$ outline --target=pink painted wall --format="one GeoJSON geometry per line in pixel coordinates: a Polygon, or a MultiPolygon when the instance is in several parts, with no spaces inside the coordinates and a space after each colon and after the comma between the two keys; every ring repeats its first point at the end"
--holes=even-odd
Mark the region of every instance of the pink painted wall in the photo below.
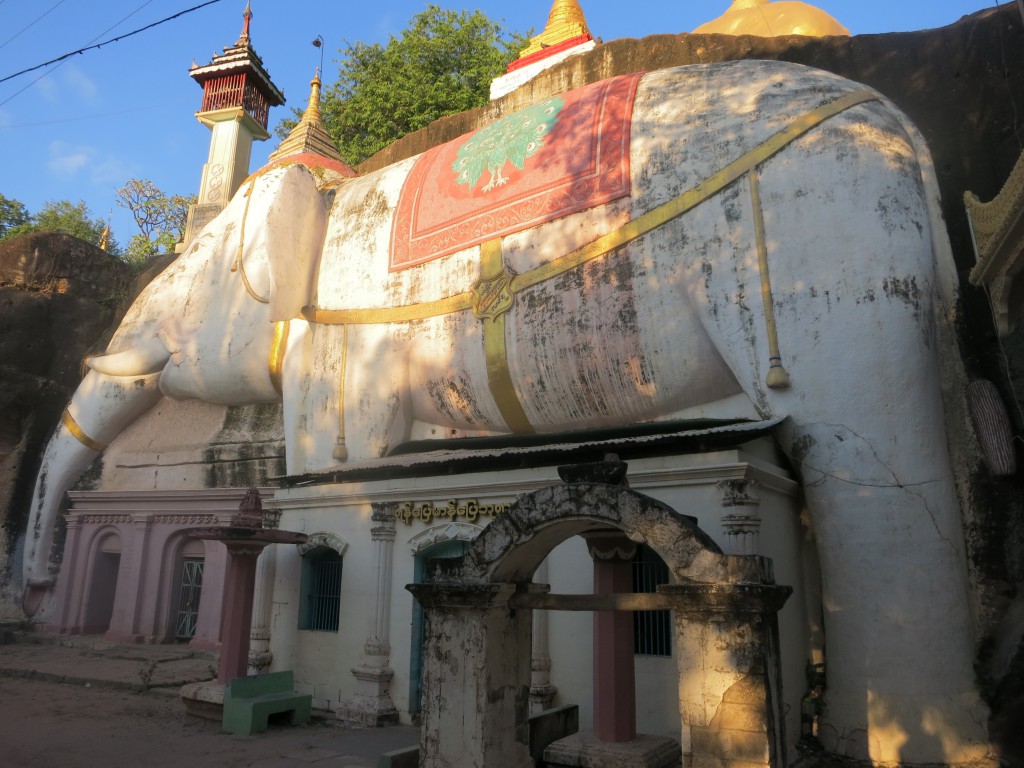
{"type": "MultiPolygon", "coordinates": [[[[191,491],[70,491],[71,506],[67,516],[67,537],[58,581],[55,612],[44,631],[66,634],[103,634],[108,641],[136,643],[173,642],[180,584],[182,556],[204,557],[204,569],[195,636],[189,643],[196,648],[217,649],[227,555],[221,542],[188,540],[183,532],[189,528],[229,524],[247,489],[218,489],[191,491]]],[[[264,490],[261,494],[267,499],[272,491],[264,490]]]]}

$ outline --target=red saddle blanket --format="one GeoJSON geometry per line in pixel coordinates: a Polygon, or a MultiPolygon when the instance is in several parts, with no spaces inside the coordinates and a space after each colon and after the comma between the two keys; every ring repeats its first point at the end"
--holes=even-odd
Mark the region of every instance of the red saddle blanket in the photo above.
{"type": "Polygon", "coordinates": [[[640,73],[607,80],[565,93],[518,112],[480,130],[425,152],[415,163],[401,191],[392,229],[390,271],[400,270],[624,196],[630,193],[629,147],[632,106],[640,73]]]}

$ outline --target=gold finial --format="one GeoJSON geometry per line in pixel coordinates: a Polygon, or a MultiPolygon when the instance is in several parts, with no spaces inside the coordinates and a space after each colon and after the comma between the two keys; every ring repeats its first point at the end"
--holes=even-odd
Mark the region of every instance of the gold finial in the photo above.
{"type": "Polygon", "coordinates": [[[253,15],[251,9],[250,0],[247,0],[246,6],[243,12],[243,29],[238,43],[248,42],[249,40],[250,32],[249,34],[251,20],[253,15]]]}
{"type": "Polygon", "coordinates": [[[294,154],[311,153],[334,159],[342,160],[324,125],[319,105],[322,84],[318,67],[310,84],[311,88],[308,105],[299,122],[270,156],[270,161],[294,154]]]}
{"type": "Polygon", "coordinates": [[[693,34],[711,34],[746,35],[769,37],[788,35],[800,35],[816,37],[833,36],[850,36],[849,31],[828,13],[809,4],[795,0],[780,0],[776,3],[769,0],[734,0],[723,15],[696,28],[693,34]]]}
{"type": "Polygon", "coordinates": [[[520,53],[520,58],[530,55],[548,47],[576,38],[585,36],[589,38],[590,34],[581,6],[577,0],[554,0],[545,28],[540,34],[532,38],[529,45],[520,53]]]}
{"type": "Polygon", "coordinates": [[[320,78],[320,71],[318,66],[310,83],[311,89],[307,108],[302,117],[302,121],[315,121],[320,122],[322,118],[319,106],[321,95],[321,88],[322,82],[320,78]]]}
{"type": "Polygon", "coordinates": [[[98,247],[105,252],[108,251],[110,235],[110,226],[109,221],[101,234],[101,235],[98,247]]]}

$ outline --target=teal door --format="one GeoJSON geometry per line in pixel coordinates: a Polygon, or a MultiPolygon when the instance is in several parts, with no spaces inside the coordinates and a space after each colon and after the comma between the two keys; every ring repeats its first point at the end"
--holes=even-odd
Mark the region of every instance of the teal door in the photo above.
{"type": "MultiPolygon", "coordinates": [[[[410,693],[409,712],[416,722],[421,711],[422,687],[422,658],[424,631],[423,611],[418,602],[414,600],[413,605],[411,632],[412,639],[410,673],[410,693]]],[[[415,556],[414,567],[414,583],[420,583],[424,580],[429,560],[433,559],[462,557],[468,549],[468,542],[460,541],[444,541],[433,545],[421,551],[415,556]]]]}

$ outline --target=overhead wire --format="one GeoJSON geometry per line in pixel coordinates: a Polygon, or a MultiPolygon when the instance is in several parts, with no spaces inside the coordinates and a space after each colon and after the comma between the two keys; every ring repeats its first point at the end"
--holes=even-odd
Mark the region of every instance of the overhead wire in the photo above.
{"type": "MultiPolygon", "coordinates": [[[[19,71],[0,79],[0,84],[14,78],[28,73],[66,60],[73,56],[82,54],[90,50],[99,49],[105,45],[109,45],[140,33],[210,5],[220,2],[222,0],[207,0],[207,1],[140,28],[94,45],[87,45],[74,51],[69,52],[48,61],[19,71]]],[[[0,104],[7,103],[13,96],[0,104]]]]}
{"type": "MultiPolygon", "coordinates": [[[[99,33],[94,37],[85,44],[90,45],[101,37],[122,24],[152,2],[154,0],[147,0],[144,3],[115,23],[99,33]]],[[[56,65],[53,69],[41,74],[26,85],[1,102],[0,106],[4,105],[48,75],[54,72],[66,63],[70,59],[65,59],[56,65]]]]}
{"type": "MultiPolygon", "coordinates": [[[[0,50],[48,15],[66,0],[58,0],[58,2],[11,37],[0,44],[0,50]]],[[[0,0],[1,4],[4,0],[0,0]]]]}

